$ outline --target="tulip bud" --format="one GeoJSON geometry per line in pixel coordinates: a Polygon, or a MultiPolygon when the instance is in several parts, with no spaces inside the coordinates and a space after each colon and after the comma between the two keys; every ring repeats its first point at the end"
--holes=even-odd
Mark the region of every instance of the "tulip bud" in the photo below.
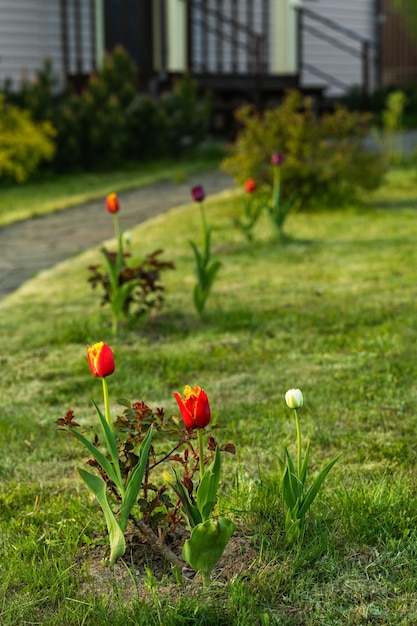
{"type": "Polygon", "coordinates": [[[203,187],[204,186],[198,185],[191,188],[191,194],[194,201],[198,202],[202,202],[205,198],[205,191],[203,187]]]}
{"type": "Polygon", "coordinates": [[[301,390],[297,389],[291,389],[286,392],[285,396],[285,400],[288,407],[292,409],[296,409],[302,407],[303,403],[303,396],[301,390]]]}
{"type": "Polygon", "coordinates": [[[271,157],[271,161],[272,165],[277,166],[281,165],[283,161],[283,155],[279,153],[275,152],[276,153],[273,153],[271,157]]]}
{"type": "Polygon", "coordinates": [[[255,191],[257,186],[257,185],[256,181],[252,178],[248,178],[250,179],[247,179],[244,185],[244,188],[247,193],[251,193],[255,191]]]}
{"type": "Polygon", "coordinates": [[[118,197],[116,193],[110,193],[106,198],[106,208],[109,213],[118,213],[120,209],[120,206],[118,197]]]}
{"type": "Polygon", "coordinates": [[[103,342],[95,343],[92,347],[87,346],[87,354],[89,367],[93,376],[103,378],[113,374],[115,367],[113,351],[110,347],[103,342]]]}
{"type": "Polygon", "coordinates": [[[165,470],[162,472],[164,480],[170,485],[173,485],[174,483],[173,479],[170,473],[166,470],[165,470]]]}
{"type": "Polygon", "coordinates": [[[192,389],[188,384],[184,390],[184,401],[178,393],[173,393],[180,409],[183,421],[187,429],[198,428],[203,428],[210,422],[210,408],[208,398],[204,390],[197,386],[192,389]]]}

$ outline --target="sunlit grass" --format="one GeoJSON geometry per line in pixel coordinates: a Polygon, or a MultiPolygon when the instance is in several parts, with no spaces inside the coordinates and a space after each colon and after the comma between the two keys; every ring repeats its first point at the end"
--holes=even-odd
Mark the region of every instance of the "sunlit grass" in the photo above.
{"type": "Polygon", "coordinates": [[[99,296],[87,285],[87,266],[100,258],[95,249],[38,276],[0,304],[1,367],[0,430],[3,451],[0,462],[1,589],[5,599],[0,606],[1,621],[6,624],[219,624],[224,625],[283,624],[296,626],[385,624],[413,626],[417,621],[416,465],[417,335],[417,211],[415,175],[411,170],[396,171],[380,191],[366,198],[363,207],[290,216],[287,226],[288,244],[279,245],[267,220],[260,221],[251,245],[233,227],[231,218],[240,208],[233,192],[207,200],[207,217],[213,228],[213,255],[223,263],[203,320],[198,319],[192,305],[193,259],[188,239],[199,240],[200,215],[193,204],[144,223],[133,231],[133,249],[138,254],[163,246],[165,258],[175,261],[176,271],[165,274],[166,307],[155,319],[112,337],[109,311],[99,306],[99,296]],[[203,385],[210,398],[214,421],[225,427],[216,433],[221,442],[234,441],[237,457],[225,457],[220,506],[223,513],[234,515],[252,538],[259,555],[254,569],[223,587],[186,593],[167,580],[158,589],[159,605],[150,596],[147,604],[132,599],[124,604],[116,582],[109,597],[98,589],[86,593],[81,586],[79,551],[104,535],[103,523],[74,471],[87,460],[76,442],[56,430],[55,421],[71,407],[83,424],[95,419],[90,397],[101,399],[100,385],[89,373],[84,345],[103,339],[115,349],[116,371],[109,381],[113,414],[119,410],[115,399],[125,397],[176,411],[172,393],[188,383],[203,385]],[[285,406],[284,393],[290,386],[302,388],[305,404],[299,413],[304,434],[311,439],[311,473],[341,450],[341,454],[307,520],[306,536],[301,549],[288,550],[285,545],[277,459],[285,445],[294,445],[293,421],[285,406]]]}

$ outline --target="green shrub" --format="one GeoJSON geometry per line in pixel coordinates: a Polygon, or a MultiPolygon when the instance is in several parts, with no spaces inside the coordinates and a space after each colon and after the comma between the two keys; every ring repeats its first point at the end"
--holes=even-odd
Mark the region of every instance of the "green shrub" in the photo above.
{"type": "Polygon", "coordinates": [[[126,120],[127,126],[127,141],[125,149],[125,155],[129,160],[138,161],[142,161],[159,157],[167,153],[167,149],[165,139],[165,122],[162,116],[157,102],[153,100],[148,96],[138,94],[128,107],[126,120]]]}
{"type": "Polygon", "coordinates": [[[34,122],[29,112],[5,103],[4,96],[0,94],[0,177],[12,179],[19,183],[24,182],[30,174],[34,173],[39,165],[44,160],[52,160],[55,148],[53,139],[55,135],[55,130],[49,122],[34,122]]]}
{"type": "Polygon", "coordinates": [[[240,186],[248,177],[272,187],[271,156],[276,151],[284,156],[282,167],[282,185],[287,197],[296,195],[298,204],[304,209],[311,207],[318,203],[342,203],[356,196],[359,190],[376,188],[380,183],[386,167],[382,156],[366,150],[363,145],[363,140],[370,130],[370,115],[362,113],[351,113],[342,107],[319,118],[314,113],[312,100],[304,97],[298,92],[292,91],[287,94],[281,106],[260,113],[251,106],[245,106],[238,110],[236,116],[241,127],[235,143],[222,163],[223,169],[232,175],[240,186]]]}
{"type": "Polygon", "coordinates": [[[55,158],[52,166],[59,172],[81,169],[87,170],[121,166],[126,160],[142,161],[169,155],[174,156],[196,146],[205,139],[210,115],[210,103],[208,97],[200,98],[197,85],[188,75],[177,80],[172,91],[162,95],[159,100],[154,100],[145,94],[139,94],[137,90],[138,78],[137,68],[122,47],[118,47],[110,54],[106,55],[102,69],[91,75],[83,92],[77,93],[69,87],[61,92],[50,62],[46,63],[33,82],[23,84],[21,92],[17,93],[4,85],[5,94],[8,100],[30,110],[35,120],[51,122],[57,132],[55,158]]]}
{"type": "Polygon", "coordinates": [[[196,146],[203,141],[207,134],[210,116],[211,102],[209,97],[200,98],[198,92],[198,85],[188,74],[175,81],[172,91],[164,93],[159,102],[159,108],[161,113],[165,143],[170,155],[176,155],[196,146]]]}

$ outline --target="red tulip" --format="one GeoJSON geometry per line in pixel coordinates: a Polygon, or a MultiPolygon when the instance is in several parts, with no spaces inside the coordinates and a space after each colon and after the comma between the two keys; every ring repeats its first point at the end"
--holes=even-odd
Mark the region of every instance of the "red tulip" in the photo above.
{"type": "Polygon", "coordinates": [[[93,347],[87,346],[87,354],[89,367],[93,376],[103,378],[112,374],[115,369],[114,356],[112,348],[102,342],[94,344],[93,347]]]}
{"type": "Polygon", "coordinates": [[[193,388],[187,385],[184,390],[184,401],[178,393],[173,394],[177,402],[180,409],[182,418],[187,429],[198,428],[203,428],[210,422],[210,408],[208,398],[204,390],[197,386],[193,388]]]}
{"type": "Polygon", "coordinates": [[[194,201],[198,202],[202,202],[205,198],[205,191],[203,187],[204,186],[198,185],[191,188],[191,194],[194,201]]]}
{"type": "Polygon", "coordinates": [[[255,191],[257,186],[256,181],[252,178],[248,178],[250,179],[247,179],[244,185],[244,188],[246,192],[251,193],[255,191]]]}
{"type": "Polygon", "coordinates": [[[120,206],[118,197],[116,193],[110,193],[106,198],[106,208],[109,213],[118,213],[120,209],[120,206]]]}

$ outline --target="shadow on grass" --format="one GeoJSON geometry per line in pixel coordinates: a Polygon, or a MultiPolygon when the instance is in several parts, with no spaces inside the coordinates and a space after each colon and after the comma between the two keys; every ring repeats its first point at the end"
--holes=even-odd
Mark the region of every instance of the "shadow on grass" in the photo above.
{"type": "Polygon", "coordinates": [[[413,210],[417,209],[417,197],[408,198],[410,197],[400,200],[397,199],[393,200],[386,200],[382,201],[380,200],[368,203],[365,204],[366,208],[377,210],[396,210],[408,208],[413,210]]]}

